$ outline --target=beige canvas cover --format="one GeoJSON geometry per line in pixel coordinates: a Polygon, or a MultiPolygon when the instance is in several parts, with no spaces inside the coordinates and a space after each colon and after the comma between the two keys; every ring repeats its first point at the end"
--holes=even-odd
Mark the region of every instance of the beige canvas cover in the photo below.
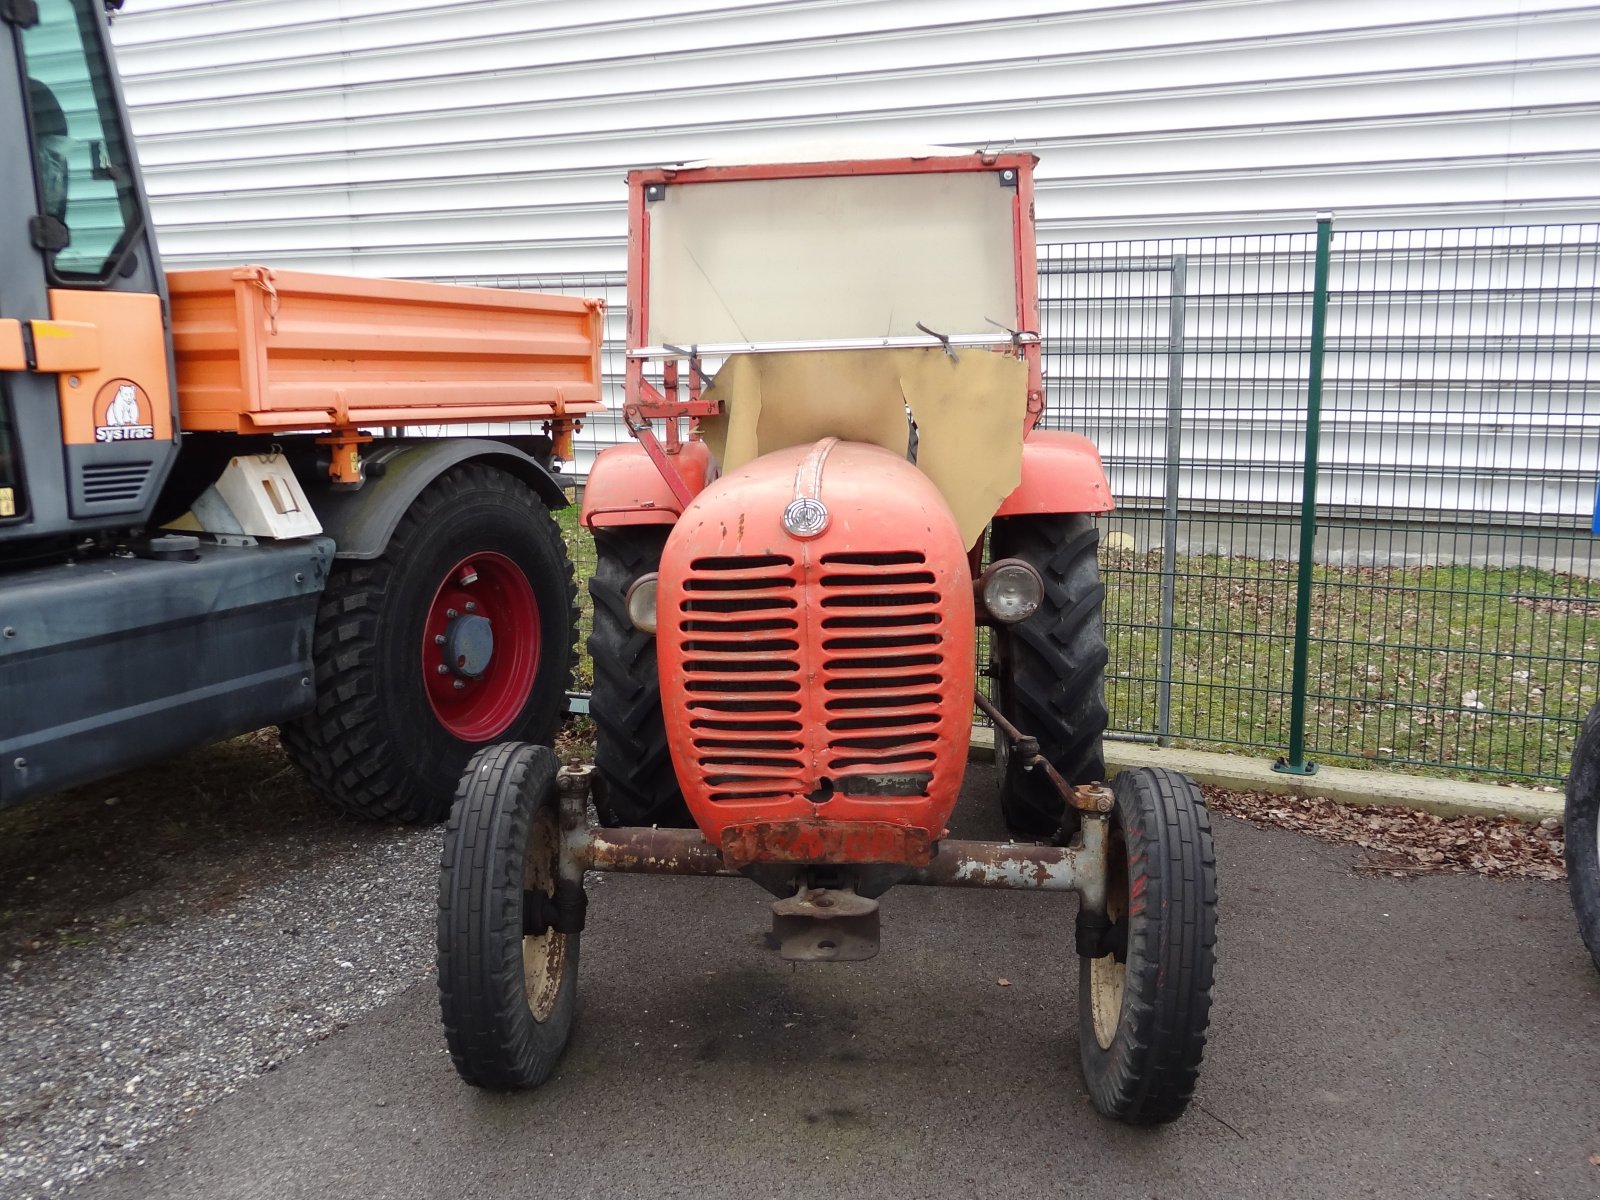
{"type": "Polygon", "coordinates": [[[740,354],[727,359],[705,395],[724,404],[724,416],[701,420],[701,434],[726,473],[766,453],[831,436],[874,444],[906,454],[912,419],[918,433],[917,466],[936,484],[954,514],[966,546],[973,545],[1004,498],[1018,486],[1026,408],[1027,364],[1007,354],[968,349],[952,357],[939,347],[740,354]]]}

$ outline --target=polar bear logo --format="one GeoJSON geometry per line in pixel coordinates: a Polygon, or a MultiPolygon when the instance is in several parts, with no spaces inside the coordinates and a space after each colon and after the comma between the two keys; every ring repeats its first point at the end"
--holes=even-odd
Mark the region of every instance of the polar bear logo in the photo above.
{"type": "Polygon", "coordinates": [[[150,406],[148,398],[136,382],[125,379],[115,379],[106,383],[97,394],[94,404],[97,408],[102,405],[103,423],[96,426],[94,434],[98,443],[114,443],[128,441],[154,440],[155,434],[154,424],[146,414],[150,406]]]}
{"type": "Polygon", "coordinates": [[[141,416],[137,396],[137,388],[131,382],[120,385],[105,412],[105,426],[127,426],[141,424],[141,416]]]}

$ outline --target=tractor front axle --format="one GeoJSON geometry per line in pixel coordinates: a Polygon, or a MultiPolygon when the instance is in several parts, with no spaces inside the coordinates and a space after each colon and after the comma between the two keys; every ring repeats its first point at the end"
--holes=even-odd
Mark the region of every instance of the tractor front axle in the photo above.
{"type": "MultiPolygon", "coordinates": [[[[1066,846],[948,839],[934,843],[926,865],[904,867],[894,874],[899,884],[986,889],[1078,892],[1081,912],[1096,926],[1104,924],[1109,820],[1095,793],[1110,791],[1100,787],[1076,789],[1084,794],[1083,820],[1076,837],[1066,846]]],[[[628,827],[605,828],[589,819],[592,766],[563,766],[558,777],[562,834],[560,876],[567,886],[581,886],[584,871],[712,877],[743,876],[697,828],[628,827]]],[[[815,887],[804,877],[809,870],[838,871],[840,864],[779,862],[766,865],[795,869],[797,881],[794,894],[774,902],[774,927],[787,958],[834,961],[870,957],[876,953],[876,902],[856,895],[850,887],[815,887]],[[846,939],[830,936],[847,920],[855,923],[855,937],[846,939]]],[[[892,864],[846,864],[846,866],[898,866],[892,864]]]]}

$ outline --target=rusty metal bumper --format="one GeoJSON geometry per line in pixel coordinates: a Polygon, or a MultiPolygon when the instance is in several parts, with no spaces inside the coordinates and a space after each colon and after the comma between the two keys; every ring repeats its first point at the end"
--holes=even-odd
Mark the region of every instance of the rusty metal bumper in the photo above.
{"type": "MultiPolygon", "coordinates": [[[[909,868],[899,882],[915,885],[1018,890],[1078,892],[1085,911],[1103,913],[1105,905],[1109,814],[1085,810],[1079,833],[1068,846],[952,840],[938,842],[926,866],[909,868]]],[[[581,883],[584,871],[733,878],[742,874],[724,856],[723,850],[707,841],[698,829],[643,827],[603,828],[588,820],[588,800],[592,767],[564,767],[559,777],[563,833],[562,878],[581,883]]]]}

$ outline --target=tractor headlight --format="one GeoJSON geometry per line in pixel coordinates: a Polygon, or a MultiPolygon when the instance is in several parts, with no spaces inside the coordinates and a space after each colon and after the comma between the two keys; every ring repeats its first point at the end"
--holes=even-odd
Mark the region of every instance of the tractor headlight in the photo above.
{"type": "Polygon", "coordinates": [[[1006,624],[1022,621],[1038,610],[1043,599],[1044,589],[1042,578],[1033,566],[1019,559],[1002,559],[990,565],[979,578],[979,594],[984,608],[994,620],[1006,624]]]}
{"type": "Polygon", "coordinates": [[[657,631],[657,610],[658,574],[653,572],[639,577],[630,587],[625,598],[625,608],[630,621],[638,630],[653,634],[657,631]]]}

